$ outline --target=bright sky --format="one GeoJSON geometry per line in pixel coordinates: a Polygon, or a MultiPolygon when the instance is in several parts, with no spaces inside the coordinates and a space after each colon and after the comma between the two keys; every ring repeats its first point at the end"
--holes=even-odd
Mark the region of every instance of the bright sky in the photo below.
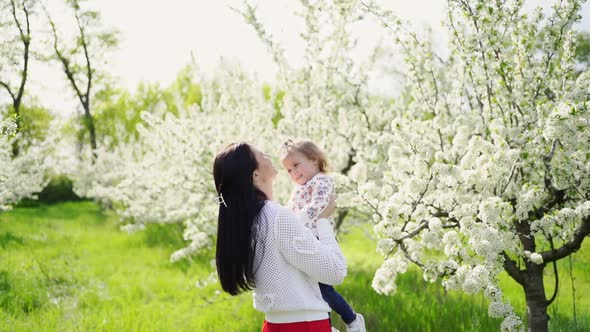
{"type": "MultiPolygon", "coordinates": [[[[156,81],[166,86],[173,80],[180,69],[190,61],[192,52],[203,71],[212,71],[221,58],[239,61],[245,68],[270,82],[274,76],[275,69],[271,58],[251,27],[230,7],[241,8],[242,0],[169,0],[165,1],[145,0],[90,0],[102,14],[104,24],[119,29],[121,41],[119,49],[110,56],[111,73],[118,77],[118,84],[133,91],[140,81],[156,81]]],[[[304,24],[293,12],[300,8],[297,0],[259,0],[250,2],[257,4],[261,19],[268,29],[284,47],[289,58],[295,64],[300,63],[303,45],[298,35],[304,24]]],[[[31,69],[31,89],[41,98],[41,103],[60,113],[71,114],[76,106],[64,91],[69,91],[59,67],[48,68],[37,65],[31,69]]],[[[444,14],[444,0],[382,0],[383,5],[390,8],[399,16],[419,26],[432,25],[436,33],[444,14]]],[[[362,42],[373,43],[378,35],[374,26],[362,26],[359,31],[362,42]]],[[[583,19],[582,28],[590,31],[590,3],[586,3],[582,11],[583,19]]],[[[52,13],[57,21],[72,14],[68,11],[57,8],[52,13]]],[[[528,0],[532,3],[547,5],[551,0],[528,0]]],[[[56,4],[59,0],[48,0],[56,4]]]]}

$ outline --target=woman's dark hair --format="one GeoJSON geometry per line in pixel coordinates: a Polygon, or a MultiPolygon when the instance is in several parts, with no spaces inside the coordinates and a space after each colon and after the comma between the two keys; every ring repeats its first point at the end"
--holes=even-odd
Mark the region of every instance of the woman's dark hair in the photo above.
{"type": "Polygon", "coordinates": [[[256,245],[256,220],[267,198],[265,194],[254,186],[253,179],[253,173],[259,167],[252,147],[245,143],[232,143],[216,156],[213,167],[213,172],[215,184],[218,195],[222,195],[225,204],[219,204],[218,225],[216,252],[216,263],[218,276],[223,290],[232,295],[236,295],[243,291],[249,290],[254,287],[254,256],[256,245]]]}

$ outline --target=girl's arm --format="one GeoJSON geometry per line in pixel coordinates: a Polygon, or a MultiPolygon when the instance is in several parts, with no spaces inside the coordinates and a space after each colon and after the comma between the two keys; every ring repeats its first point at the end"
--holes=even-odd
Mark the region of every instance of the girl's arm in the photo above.
{"type": "Polygon", "coordinates": [[[278,242],[279,250],[285,259],[292,265],[318,281],[322,283],[333,285],[342,283],[343,280],[347,273],[347,266],[343,255],[336,241],[332,226],[327,218],[317,220],[318,238],[315,238],[311,231],[302,224],[293,213],[285,209],[278,213],[278,219],[275,224],[275,235],[278,242]]]}
{"type": "Polygon", "coordinates": [[[300,213],[299,217],[304,220],[314,221],[318,219],[321,212],[325,209],[329,202],[330,196],[334,189],[334,183],[332,178],[327,176],[321,176],[314,180],[318,182],[313,186],[312,197],[311,203],[306,206],[300,213]]]}

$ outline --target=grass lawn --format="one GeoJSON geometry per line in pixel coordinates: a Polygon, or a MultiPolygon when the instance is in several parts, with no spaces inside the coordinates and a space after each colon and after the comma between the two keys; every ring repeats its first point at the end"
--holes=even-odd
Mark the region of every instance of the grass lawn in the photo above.
{"type": "MultiPolygon", "coordinates": [[[[129,234],[119,231],[118,218],[110,213],[103,213],[93,202],[79,202],[45,206],[16,208],[10,212],[0,214],[0,331],[259,331],[264,316],[252,309],[252,299],[249,293],[234,297],[220,293],[216,283],[197,288],[196,282],[207,278],[214,269],[211,264],[212,252],[204,253],[187,261],[171,263],[168,258],[174,250],[183,246],[182,233],[178,225],[152,225],[144,232],[129,234]]],[[[398,279],[398,294],[390,297],[377,295],[370,287],[373,273],[382,259],[375,251],[369,227],[353,227],[339,237],[349,264],[349,275],[338,289],[354,308],[365,315],[369,332],[410,331],[499,331],[501,320],[487,317],[487,304],[481,296],[470,296],[460,293],[447,293],[437,284],[427,284],[415,268],[398,279]]],[[[574,321],[571,283],[568,260],[561,262],[560,294],[550,309],[552,331],[590,331],[590,299],[585,295],[590,293],[590,259],[586,253],[590,252],[590,244],[587,240],[582,250],[573,258],[577,317],[574,321]]],[[[524,314],[524,300],[519,286],[505,276],[501,280],[507,295],[519,313],[524,314]]],[[[547,293],[553,290],[553,273],[547,268],[547,293]]],[[[336,327],[345,332],[340,318],[333,316],[336,327]]]]}

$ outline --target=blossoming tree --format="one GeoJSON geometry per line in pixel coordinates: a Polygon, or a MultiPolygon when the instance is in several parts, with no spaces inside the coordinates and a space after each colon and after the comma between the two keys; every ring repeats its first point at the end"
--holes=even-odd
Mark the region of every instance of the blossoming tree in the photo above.
{"type": "Polygon", "coordinates": [[[376,202],[377,230],[381,237],[377,249],[387,257],[373,279],[373,287],[382,294],[394,293],[397,274],[405,272],[409,262],[422,268],[427,281],[442,278],[445,288],[474,293],[482,291],[490,301],[489,314],[494,317],[503,317],[502,330],[519,330],[522,324],[502,295],[497,282],[497,275],[504,271],[522,286],[526,299],[529,331],[546,331],[548,327],[547,307],[556,298],[558,276],[553,293],[548,299],[543,281],[545,268],[551,265],[558,274],[556,261],[574,253],[590,232],[590,114],[590,73],[584,73],[576,79],[573,56],[575,35],[572,26],[578,19],[582,1],[560,1],[546,18],[540,9],[530,15],[523,12],[523,1],[448,0],[448,15],[445,24],[451,38],[449,59],[439,60],[427,43],[419,41],[415,34],[404,34],[399,19],[372,4],[363,4],[365,10],[379,18],[402,46],[407,65],[408,83],[404,115],[394,120],[387,160],[389,170],[380,183],[385,190],[374,193],[369,199],[376,202]]]}
{"type": "Polygon", "coordinates": [[[210,244],[216,230],[215,218],[219,207],[211,174],[211,169],[215,154],[231,142],[246,141],[256,145],[267,152],[273,144],[277,150],[276,131],[271,120],[275,112],[272,101],[265,98],[262,85],[237,67],[227,64],[219,69],[213,78],[203,77],[198,71],[194,72],[202,94],[201,102],[190,107],[179,105],[178,117],[168,112],[163,116],[146,112],[142,114],[143,122],[138,128],[138,140],[120,145],[113,150],[99,149],[94,164],[89,154],[72,175],[75,179],[75,190],[79,195],[113,203],[122,217],[131,223],[124,229],[131,230],[148,223],[185,223],[184,237],[190,243],[170,256],[172,260],[177,260],[210,244]]]}
{"type": "Polygon", "coordinates": [[[283,134],[309,137],[323,144],[341,172],[340,183],[345,190],[340,199],[362,211],[372,210],[381,239],[377,248],[387,258],[374,277],[373,287],[382,294],[396,293],[395,279],[411,262],[423,269],[425,278],[432,281],[441,278],[445,287],[475,293],[482,291],[490,301],[489,315],[504,318],[502,330],[519,330],[523,325],[504,298],[497,282],[497,275],[504,270],[523,287],[527,303],[529,330],[545,331],[548,324],[547,307],[555,298],[556,292],[548,300],[543,285],[543,270],[550,263],[557,272],[556,261],[575,252],[590,230],[589,173],[589,74],[574,75],[574,23],[578,20],[581,1],[564,1],[554,5],[552,14],[546,18],[539,9],[530,18],[523,10],[523,1],[485,2],[487,1],[448,1],[446,25],[451,40],[450,55],[445,60],[435,55],[430,44],[422,40],[391,13],[370,2],[356,1],[301,1],[307,29],[303,36],[306,43],[306,60],[302,70],[294,70],[289,67],[281,49],[257,19],[251,6],[243,13],[269,47],[279,67],[280,87],[286,91],[279,127],[283,134]],[[377,19],[387,28],[405,59],[407,83],[400,98],[393,106],[369,97],[366,84],[367,66],[360,66],[351,56],[350,26],[359,15],[359,9],[377,19]]]}
{"type": "Polygon", "coordinates": [[[12,156],[13,148],[13,140],[17,139],[16,124],[12,119],[4,119],[0,121],[0,211],[10,209],[12,204],[17,203],[22,199],[28,197],[34,197],[34,193],[40,192],[46,184],[45,173],[44,159],[40,146],[32,146],[15,157],[12,156]]]}
{"type": "Polygon", "coordinates": [[[387,144],[382,140],[391,129],[391,121],[399,115],[398,110],[384,112],[392,100],[370,95],[369,86],[370,76],[384,56],[380,45],[375,45],[363,56],[357,56],[359,37],[353,33],[355,25],[363,21],[363,11],[356,1],[300,1],[301,9],[299,14],[305,23],[305,29],[301,34],[304,45],[304,65],[296,66],[290,64],[281,45],[274,40],[271,31],[267,31],[256,10],[252,5],[246,4],[241,12],[246,21],[254,28],[260,38],[267,46],[278,68],[276,92],[284,92],[280,105],[280,119],[277,124],[281,138],[308,138],[323,148],[329,157],[329,170],[336,177],[340,192],[339,205],[341,209],[337,222],[338,227],[351,207],[356,207],[355,212],[367,212],[366,208],[357,209],[364,205],[374,205],[363,196],[365,192],[377,190],[376,184],[387,167],[384,157],[387,153],[387,144]]]}

